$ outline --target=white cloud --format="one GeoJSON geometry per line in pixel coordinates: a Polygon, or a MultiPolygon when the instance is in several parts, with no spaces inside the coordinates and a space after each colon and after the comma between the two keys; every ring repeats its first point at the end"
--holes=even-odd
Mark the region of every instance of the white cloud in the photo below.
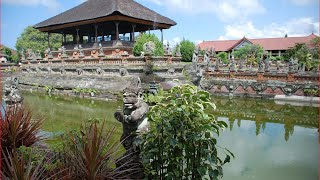
{"type": "Polygon", "coordinates": [[[220,40],[233,39],[239,39],[245,36],[249,38],[255,38],[278,37],[284,37],[285,33],[292,37],[310,35],[313,31],[315,34],[319,34],[319,22],[315,22],[313,18],[299,18],[297,19],[293,19],[283,24],[273,23],[265,26],[261,28],[258,28],[250,21],[243,23],[235,24],[231,24],[226,26],[224,35],[220,36],[219,38],[220,40]]]}
{"type": "Polygon", "coordinates": [[[313,4],[319,1],[317,0],[289,0],[290,2],[296,5],[301,6],[313,4]]]}
{"type": "Polygon", "coordinates": [[[182,38],[180,37],[176,37],[170,40],[165,39],[163,42],[164,45],[167,45],[169,41],[169,45],[170,47],[174,47],[182,41],[182,38]]]}
{"type": "Polygon", "coordinates": [[[56,0],[2,0],[3,3],[13,5],[31,6],[44,6],[50,9],[55,9],[59,7],[60,7],[60,3],[56,0]]]}
{"type": "Polygon", "coordinates": [[[236,0],[238,1],[232,0],[160,0],[143,0],[146,1],[152,2],[159,5],[166,6],[167,8],[176,12],[180,12],[188,14],[216,14],[221,20],[228,21],[238,19],[244,19],[249,16],[255,14],[260,14],[266,11],[260,2],[260,0],[236,0]]]}

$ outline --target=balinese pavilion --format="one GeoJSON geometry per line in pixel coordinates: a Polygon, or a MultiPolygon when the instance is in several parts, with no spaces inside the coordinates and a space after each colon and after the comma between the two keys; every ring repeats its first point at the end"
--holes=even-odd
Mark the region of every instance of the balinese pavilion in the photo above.
{"type": "Polygon", "coordinates": [[[98,48],[100,43],[104,49],[124,49],[130,53],[132,52],[133,43],[135,42],[135,37],[137,32],[143,33],[152,30],[161,30],[161,39],[163,42],[163,30],[168,29],[172,26],[176,25],[176,22],[155,12],[132,0],[87,0],[87,1],[73,8],[35,25],[33,27],[48,34],[48,45],[50,48],[50,33],[56,33],[63,34],[62,45],[68,50],[78,49],[80,44],[82,48],[87,49],[98,48]],[[67,35],[71,35],[73,38],[71,42],[67,42],[67,35]]]}

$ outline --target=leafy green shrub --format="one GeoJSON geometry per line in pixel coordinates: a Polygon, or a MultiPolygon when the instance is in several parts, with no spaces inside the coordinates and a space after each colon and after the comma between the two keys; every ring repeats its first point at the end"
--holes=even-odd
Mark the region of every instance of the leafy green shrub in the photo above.
{"type": "Polygon", "coordinates": [[[150,41],[154,42],[156,47],[154,51],[154,56],[162,56],[164,55],[164,51],[163,46],[159,39],[158,39],[156,35],[152,34],[150,34],[142,33],[137,39],[135,43],[133,48],[133,52],[134,56],[141,56],[141,52],[143,51],[143,45],[148,42],[150,41]]]}
{"type": "Polygon", "coordinates": [[[221,61],[225,64],[229,63],[228,62],[228,54],[225,52],[219,52],[217,55],[218,58],[222,60],[221,61]]]}
{"type": "Polygon", "coordinates": [[[307,96],[317,96],[315,97],[319,96],[319,90],[317,89],[304,89],[304,94],[307,96]]]}
{"type": "Polygon", "coordinates": [[[182,61],[189,62],[193,61],[192,60],[193,54],[195,48],[195,44],[192,42],[188,40],[184,40],[180,42],[180,50],[182,58],[182,61]]]}
{"type": "Polygon", "coordinates": [[[215,105],[211,101],[210,94],[191,85],[174,86],[168,93],[164,93],[156,105],[151,108],[147,115],[150,122],[150,132],[141,135],[141,141],[138,141],[141,151],[141,155],[145,169],[145,173],[148,179],[204,179],[205,176],[215,179],[223,175],[222,167],[225,163],[230,162],[230,156],[234,156],[229,150],[222,148],[226,154],[226,158],[222,160],[218,157],[217,140],[221,130],[228,126],[225,122],[216,120],[210,112],[215,109],[215,105]]]}

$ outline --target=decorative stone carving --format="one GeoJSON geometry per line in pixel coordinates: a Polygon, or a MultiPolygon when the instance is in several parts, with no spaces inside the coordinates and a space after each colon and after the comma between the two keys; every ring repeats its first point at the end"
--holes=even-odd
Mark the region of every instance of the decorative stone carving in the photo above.
{"type": "Polygon", "coordinates": [[[49,59],[53,59],[53,56],[50,48],[49,47],[46,51],[47,55],[48,55],[47,58],[49,59]]]}
{"type": "Polygon", "coordinates": [[[298,63],[296,59],[295,61],[292,57],[289,62],[289,73],[294,73],[297,71],[298,63]]]}
{"type": "Polygon", "coordinates": [[[117,120],[122,123],[123,129],[123,133],[120,140],[122,143],[126,151],[122,157],[117,160],[116,164],[117,168],[129,170],[132,164],[139,165],[141,168],[141,172],[129,176],[134,176],[135,179],[143,179],[143,171],[142,164],[139,156],[140,152],[139,148],[134,145],[134,141],[135,141],[139,132],[147,131],[149,125],[147,121],[146,115],[149,109],[148,104],[143,101],[143,96],[140,79],[137,79],[130,84],[123,92],[123,109],[118,108],[114,115],[117,120]]]}
{"type": "Polygon", "coordinates": [[[269,58],[265,56],[264,63],[265,67],[264,70],[265,72],[269,72],[270,71],[269,67],[270,69],[270,59],[269,58]]]}
{"type": "Polygon", "coordinates": [[[195,67],[197,70],[198,57],[199,53],[199,49],[197,46],[194,50],[192,61],[193,67],[195,67]]]}
{"type": "Polygon", "coordinates": [[[153,55],[155,49],[155,45],[154,42],[150,41],[148,42],[143,45],[143,51],[146,53],[144,54],[150,56],[153,55]]]}
{"type": "Polygon", "coordinates": [[[175,69],[173,68],[169,68],[167,72],[168,75],[173,76],[175,75],[175,69]]]}
{"type": "Polygon", "coordinates": [[[99,68],[96,69],[96,73],[99,75],[102,75],[103,73],[103,69],[99,67],[99,68]]]}
{"type": "Polygon", "coordinates": [[[239,70],[240,72],[243,71],[244,60],[240,59],[239,62],[239,70]]]}
{"type": "Polygon", "coordinates": [[[29,49],[27,50],[28,58],[26,59],[31,60],[36,60],[36,56],[32,49],[29,49]]]}
{"type": "Polygon", "coordinates": [[[103,44],[99,43],[99,53],[98,57],[105,57],[105,56],[102,45],[103,44]]]}
{"type": "Polygon", "coordinates": [[[65,74],[65,69],[64,68],[60,68],[59,70],[60,74],[63,74],[61,75],[65,74]]]}
{"type": "Polygon", "coordinates": [[[219,71],[220,59],[217,59],[215,62],[215,69],[213,70],[218,71],[219,71]]]}
{"type": "Polygon", "coordinates": [[[52,71],[51,67],[47,67],[47,71],[49,74],[53,72],[52,71]]]}
{"type": "Polygon", "coordinates": [[[235,62],[234,58],[232,58],[231,63],[229,69],[230,73],[231,72],[237,71],[235,69],[235,62]]]}
{"type": "Polygon", "coordinates": [[[42,60],[42,57],[40,51],[38,51],[37,58],[35,59],[39,60],[42,60]]]}
{"type": "Polygon", "coordinates": [[[171,49],[169,43],[169,42],[168,40],[165,51],[167,53],[165,54],[171,56],[172,54],[171,49]]]}
{"type": "Polygon", "coordinates": [[[263,73],[264,72],[264,68],[262,60],[261,59],[258,63],[258,71],[259,73],[263,73]]]}
{"type": "Polygon", "coordinates": [[[5,81],[3,91],[3,98],[2,98],[4,102],[8,105],[14,105],[23,101],[23,98],[20,93],[18,88],[19,84],[18,79],[15,77],[11,77],[13,78],[9,78],[5,81]]]}
{"type": "Polygon", "coordinates": [[[61,57],[64,58],[68,58],[68,56],[66,52],[66,48],[63,46],[61,47],[62,55],[61,57]]]}
{"type": "Polygon", "coordinates": [[[121,68],[120,71],[120,76],[124,76],[128,75],[128,71],[124,68],[121,68]]]}
{"type": "Polygon", "coordinates": [[[85,56],[81,45],[79,45],[79,50],[78,48],[79,52],[79,58],[84,58],[85,56]]]}
{"type": "Polygon", "coordinates": [[[216,55],[215,48],[211,48],[210,51],[210,56],[214,58],[216,55]]]}
{"type": "Polygon", "coordinates": [[[180,45],[178,45],[176,46],[175,55],[176,57],[180,57],[181,56],[180,45]]]}
{"type": "Polygon", "coordinates": [[[209,52],[208,49],[206,49],[204,55],[203,64],[208,67],[210,64],[209,52]]]}
{"type": "Polygon", "coordinates": [[[75,71],[77,71],[77,75],[82,75],[83,73],[83,69],[79,68],[75,71]]]}
{"type": "Polygon", "coordinates": [[[22,51],[21,49],[20,55],[21,53],[21,60],[26,60],[25,54],[23,49],[22,51]]]}

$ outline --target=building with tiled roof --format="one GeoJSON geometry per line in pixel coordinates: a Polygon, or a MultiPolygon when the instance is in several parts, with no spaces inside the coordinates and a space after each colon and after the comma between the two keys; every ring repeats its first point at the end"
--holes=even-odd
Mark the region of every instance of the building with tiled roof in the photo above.
{"type": "Polygon", "coordinates": [[[259,45],[263,47],[265,51],[272,52],[270,53],[274,56],[281,56],[281,54],[285,53],[286,50],[295,46],[295,44],[299,43],[303,43],[308,44],[310,43],[312,39],[313,39],[319,36],[317,36],[312,33],[311,35],[302,37],[294,37],[272,38],[251,39],[244,37],[242,39],[238,40],[225,40],[209,41],[205,41],[199,44],[200,49],[209,49],[214,48],[216,52],[227,52],[229,55],[229,59],[231,55],[231,52],[240,48],[246,45],[247,44],[252,44],[259,45]]]}

